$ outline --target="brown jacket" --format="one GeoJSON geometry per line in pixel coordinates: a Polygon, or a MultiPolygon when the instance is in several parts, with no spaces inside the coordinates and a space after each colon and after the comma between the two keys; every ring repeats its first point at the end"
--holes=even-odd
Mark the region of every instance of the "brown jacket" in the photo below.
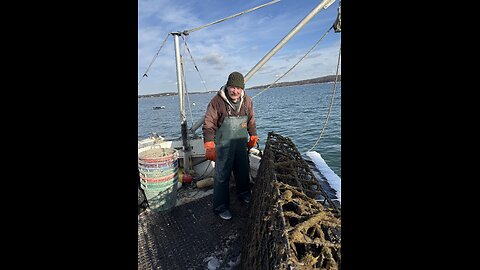
{"type": "Polygon", "coordinates": [[[256,124],[254,114],[253,103],[250,97],[245,94],[245,90],[242,92],[239,103],[239,111],[235,111],[235,107],[230,102],[226,95],[226,89],[224,85],[211,100],[207,108],[203,125],[204,142],[214,141],[216,132],[220,127],[228,113],[229,108],[232,116],[242,116],[246,115],[246,108],[248,112],[247,130],[250,136],[257,135],[256,124]]]}

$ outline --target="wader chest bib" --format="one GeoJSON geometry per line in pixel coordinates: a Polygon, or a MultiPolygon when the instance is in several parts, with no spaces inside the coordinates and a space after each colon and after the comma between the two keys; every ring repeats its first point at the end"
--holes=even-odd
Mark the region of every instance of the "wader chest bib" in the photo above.
{"type": "Polygon", "coordinates": [[[248,158],[246,144],[248,140],[247,124],[248,116],[232,116],[228,115],[225,119],[215,135],[215,141],[217,156],[215,164],[215,178],[214,185],[213,208],[215,213],[221,213],[229,208],[229,181],[232,170],[233,172],[236,184],[236,190],[237,196],[241,198],[250,195],[249,184],[249,171],[248,158]]]}

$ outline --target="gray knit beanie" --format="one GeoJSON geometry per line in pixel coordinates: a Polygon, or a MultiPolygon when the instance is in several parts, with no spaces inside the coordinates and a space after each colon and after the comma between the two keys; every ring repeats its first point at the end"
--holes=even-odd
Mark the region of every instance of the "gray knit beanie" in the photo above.
{"type": "Polygon", "coordinates": [[[244,78],[242,74],[238,72],[233,72],[229,75],[228,80],[226,86],[232,86],[239,87],[243,89],[245,88],[244,78]]]}

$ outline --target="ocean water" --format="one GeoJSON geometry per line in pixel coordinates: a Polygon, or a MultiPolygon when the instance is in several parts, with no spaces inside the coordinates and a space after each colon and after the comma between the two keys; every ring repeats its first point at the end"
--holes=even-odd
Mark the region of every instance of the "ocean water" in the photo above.
{"type": "MultiPolygon", "coordinates": [[[[329,83],[271,88],[257,96],[253,99],[260,149],[264,149],[268,133],[271,131],[291,139],[301,154],[305,154],[316,142],[320,135],[328,113],[333,93],[334,83],[329,83]]],[[[173,96],[167,96],[138,99],[138,139],[148,138],[153,132],[168,139],[181,138],[181,121],[178,95],[173,96]],[[152,109],[165,105],[164,109],[152,109]]],[[[332,106],[328,120],[322,135],[317,145],[311,150],[319,153],[334,173],[341,177],[341,83],[338,82],[332,106]]],[[[204,115],[209,102],[216,93],[210,92],[209,93],[191,94],[184,98],[187,121],[189,127],[204,115]]],[[[246,90],[247,95],[253,97],[263,89],[246,90]]],[[[201,134],[201,127],[197,130],[197,134],[201,134]]]]}

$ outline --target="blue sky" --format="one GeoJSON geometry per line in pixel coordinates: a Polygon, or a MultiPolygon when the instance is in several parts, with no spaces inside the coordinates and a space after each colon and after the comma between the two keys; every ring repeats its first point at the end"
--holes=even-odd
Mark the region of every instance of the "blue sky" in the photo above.
{"type": "MultiPolygon", "coordinates": [[[[188,92],[201,92],[217,90],[225,83],[228,76],[232,71],[238,71],[245,75],[287,34],[322,0],[283,0],[273,4],[194,32],[186,37],[187,45],[200,72],[196,71],[188,51],[185,55],[187,88],[188,92]]],[[[230,0],[138,0],[138,81],[142,80],[138,86],[138,95],[168,92],[177,92],[175,59],[173,38],[171,34],[147,73],[148,77],[141,79],[169,32],[189,30],[272,1],[270,0],[241,1],[230,0]]],[[[334,22],[338,13],[339,0],[326,9],[323,9],[257,72],[251,78],[246,84],[246,88],[273,83],[281,75],[287,71],[320,39],[334,22]]],[[[299,65],[278,82],[294,81],[335,74],[342,33],[331,31],[299,65]]],[[[182,55],[184,52],[183,41],[180,37],[182,55]]]]}

